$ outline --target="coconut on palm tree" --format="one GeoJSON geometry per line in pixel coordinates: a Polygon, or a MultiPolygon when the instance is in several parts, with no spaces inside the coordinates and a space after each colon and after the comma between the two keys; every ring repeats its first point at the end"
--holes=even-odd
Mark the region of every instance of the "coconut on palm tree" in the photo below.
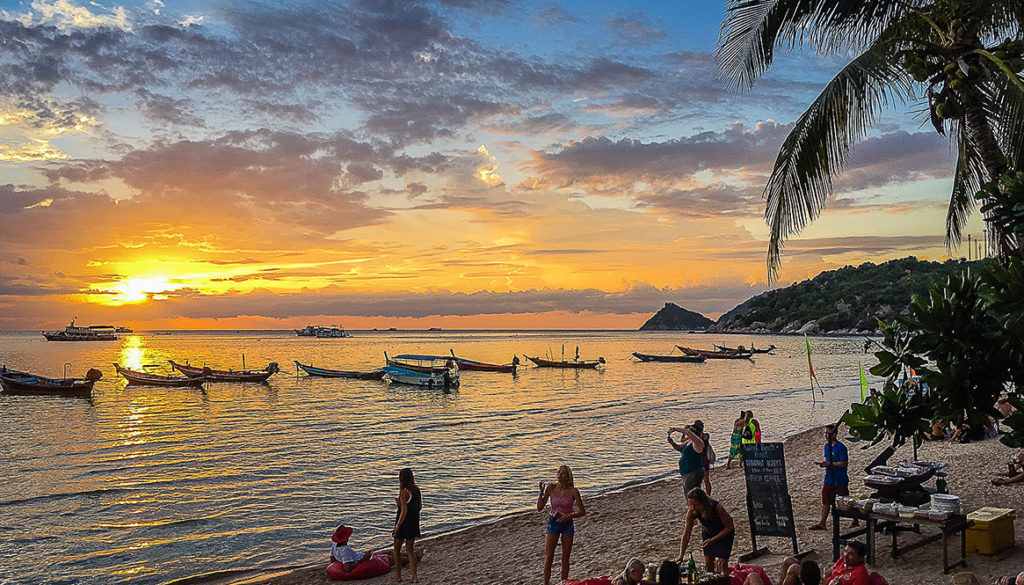
{"type": "MultiPolygon", "coordinates": [[[[768,271],[772,281],[778,276],[783,241],[818,216],[832,190],[832,179],[846,162],[853,144],[862,138],[883,109],[893,103],[925,102],[927,114],[937,132],[954,140],[958,153],[946,223],[946,246],[958,245],[966,220],[976,205],[975,194],[987,183],[1024,163],[1024,39],[1021,27],[1024,20],[1024,3],[1018,0],[728,0],[718,48],[719,72],[726,80],[745,90],[772,65],[774,49],[806,46],[825,54],[858,53],[828,84],[797,121],[782,146],[765,189],[766,219],[770,227],[768,271]]],[[[995,229],[997,247],[1002,254],[1017,247],[1015,236],[995,229]]]]}

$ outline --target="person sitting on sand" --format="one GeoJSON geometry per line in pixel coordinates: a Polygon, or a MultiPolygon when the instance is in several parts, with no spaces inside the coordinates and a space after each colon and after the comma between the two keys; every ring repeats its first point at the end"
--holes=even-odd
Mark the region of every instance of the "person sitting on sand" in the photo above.
{"type": "Polygon", "coordinates": [[[681,572],[679,564],[671,560],[664,560],[659,568],[657,585],[681,585],[681,572]]]}
{"type": "Polygon", "coordinates": [[[668,432],[668,443],[676,450],[680,452],[678,467],[679,472],[683,480],[683,493],[688,494],[690,490],[699,486],[704,478],[703,455],[705,447],[702,437],[704,426],[702,420],[695,420],[693,424],[682,427],[669,427],[668,432]],[[672,436],[675,431],[683,434],[681,443],[676,443],[672,436]]]}
{"type": "Polygon", "coordinates": [[[371,559],[372,552],[360,553],[348,545],[349,538],[354,530],[350,527],[341,524],[336,530],[332,536],[332,546],[330,555],[332,562],[339,562],[343,564],[347,572],[349,572],[359,565],[371,559]]]}
{"type": "Polygon", "coordinates": [[[557,482],[546,484],[540,481],[540,493],[537,503],[537,511],[541,512],[550,497],[550,511],[546,530],[543,581],[544,585],[549,585],[555,550],[560,537],[562,546],[561,563],[561,581],[568,579],[570,559],[575,531],[573,519],[585,516],[586,510],[580,492],[575,486],[571,470],[566,464],[558,467],[557,482]]]}
{"type": "Polygon", "coordinates": [[[947,439],[947,434],[948,426],[946,422],[936,418],[932,423],[931,431],[924,433],[925,440],[936,441],[947,439]]]}
{"type": "Polygon", "coordinates": [[[612,585],[658,585],[654,582],[644,579],[646,568],[645,564],[639,558],[633,558],[628,561],[624,570],[612,583],[612,585]]]}
{"type": "Polygon", "coordinates": [[[999,474],[999,476],[991,480],[993,485],[1006,485],[1020,483],[1024,482],[1024,451],[1020,451],[1017,455],[1015,459],[1009,463],[1007,471],[999,474]]]}
{"type": "Polygon", "coordinates": [[[862,542],[855,541],[848,541],[844,551],[844,555],[837,561],[825,579],[826,585],[869,585],[870,577],[865,564],[866,556],[866,547],[862,542]]]}
{"type": "Polygon", "coordinates": [[[1005,418],[1011,416],[1016,410],[1014,406],[1010,403],[1006,397],[1000,397],[996,403],[996,409],[1000,412],[1001,418],[1005,418]]]}
{"type": "Polygon", "coordinates": [[[683,561],[689,543],[695,520],[701,524],[702,534],[702,545],[707,571],[722,574],[727,572],[728,560],[731,555],[735,534],[733,520],[725,508],[718,501],[711,499],[701,488],[694,488],[687,495],[689,508],[686,516],[684,532],[681,540],[680,553],[677,562],[683,561]]]}
{"type": "Polygon", "coordinates": [[[819,585],[822,578],[820,567],[817,562],[810,560],[802,561],[793,557],[788,557],[783,560],[780,573],[779,585],[819,585]]]}
{"type": "Polygon", "coordinates": [[[733,460],[739,460],[741,467],[743,463],[741,446],[743,432],[749,422],[745,411],[741,411],[740,417],[734,421],[734,427],[730,439],[730,449],[726,466],[726,469],[730,469],[733,460]]]}
{"type": "MultiPolygon", "coordinates": [[[[360,553],[347,544],[354,529],[341,524],[332,535],[332,544],[330,556],[332,562],[339,562],[344,565],[346,572],[350,572],[361,564],[370,560],[374,554],[382,555],[391,567],[395,565],[393,553],[389,550],[374,553],[370,552],[360,553]]],[[[418,548],[415,553],[417,559],[421,559],[423,555],[423,548],[418,548]]],[[[408,564],[408,558],[402,553],[400,557],[403,565],[408,564]]]]}

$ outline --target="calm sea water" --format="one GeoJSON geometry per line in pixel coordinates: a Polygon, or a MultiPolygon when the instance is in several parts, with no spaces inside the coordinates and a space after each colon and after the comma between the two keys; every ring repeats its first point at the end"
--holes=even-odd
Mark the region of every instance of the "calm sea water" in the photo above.
{"type": "Polygon", "coordinates": [[[674,473],[677,456],[665,440],[667,426],[703,418],[718,454],[726,455],[732,421],[741,409],[754,409],[767,442],[834,419],[859,393],[857,364],[872,365],[860,339],[812,339],[814,366],[826,394],[812,407],[803,338],[616,332],[361,332],[351,339],[322,340],[299,338],[289,331],[144,333],[128,335],[116,342],[76,343],[47,342],[37,333],[0,333],[0,364],[59,378],[67,361],[79,377],[91,366],[104,371],[92,399],[0,396],[0,583],[160,583],[232,569],[281,567],[324,560],[332,531],[340,521],[355,526],[354,543],[384,545],[394,521],[398,468],[411,466],[424,494],[423,529],[427,535],[467,526],[533,506],[538,480],[552,480],[558,464],[569,463],[585,497],[674,473]],[[516,353],[561,355],[563,343],[570,358],[578,344],[582,358],[606,357],[604,371],[573,371],[522,367],[518,375],[465,372],[460,390],[449,394],[371,381],[308,378],[294,374],[293,359],[339,369],[371,369],[383,365],[383,352],[446,354],[451,347],[461,356],[505,364],[516,353]],[[202,390],[127,387],[110,366],[116,361],[131,368],[173,360],[240,369],[243,355],[248,368],[279,362],[283,370],[266,384],[211,384],[202,390]],[[778,345],[777,355],[757,356],[754,361],[710,361],[704,364],[634,363],[630,352],[668,353],[676,343],[710,348],[711,343],[778,345]]]}

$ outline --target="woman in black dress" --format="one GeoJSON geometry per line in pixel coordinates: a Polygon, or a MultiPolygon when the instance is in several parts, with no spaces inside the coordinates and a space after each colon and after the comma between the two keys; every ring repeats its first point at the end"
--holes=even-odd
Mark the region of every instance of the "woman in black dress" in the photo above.
{"type": "Polygon", "coordinates": [[[718,501],[711,499],[701,488],[694,488],[687,495],[689,506],[678,561],[683,562],[695,520],[700,522],[702,530],[702,545],[707,571],[723,574],[727,572],[728,560],[732,550],[735,533],[733,521],[730,515],[718,501]]]}
{"type": "MultiPolygon", "coordinates": [[[[397,511],[395,526],[393,533],[395,559],[401,559],[401,549],[403,541],[406,546],[406,552],[409,563],[412,583],[418,582],[417,575],[417,558],[415,548],[415,539],[420,536],[420,514],[422,503],[420,489],[416,486],[411,468],[402,468],[399,474],[400,492],[396,499],[397,511]]],[[[395,567],[395,581],[401,581],[401,562],[396,562],[395,567]]]]}

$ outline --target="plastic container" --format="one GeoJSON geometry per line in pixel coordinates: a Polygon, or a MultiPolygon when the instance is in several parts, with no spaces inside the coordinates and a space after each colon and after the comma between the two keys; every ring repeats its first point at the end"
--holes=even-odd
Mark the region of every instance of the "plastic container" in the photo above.
{"type": "Polygon", "coordinates": [[[975,524],[967,529],[966,540],[967,549],[986,555],[991,555],[1015,545],[1015,531],[1014,522],[1016,513],[1015,509],[1008,509],[989,507],[985,507],[968,514],[967,519],[975,524]]]}

